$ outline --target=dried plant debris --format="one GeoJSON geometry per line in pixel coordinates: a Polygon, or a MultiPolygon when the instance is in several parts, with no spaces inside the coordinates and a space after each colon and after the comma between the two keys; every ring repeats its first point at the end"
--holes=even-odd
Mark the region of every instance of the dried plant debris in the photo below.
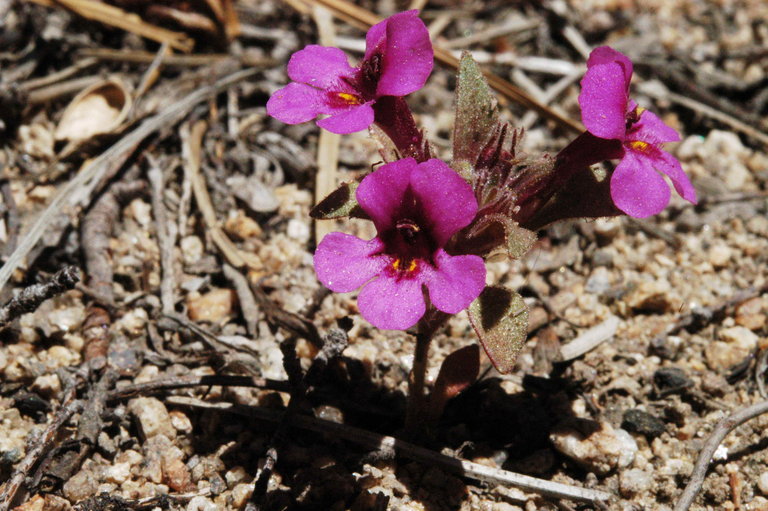
{"type": "MultiPolygon", "coordinates": [[[[565,222],[531,232],[516,224],[487,226],[493,232],[511,232],[523,259],[490,256],[486,280],[510,303],[501,307],[490,299],[472,306],[502,310],[497,323],[482,325],[485,350],[478,349],[473,324],[478,313],[456,315],[436,333],[429,352],[425,388],[437,390],[428,402],[430,427],[419,437],[401,443],[415,338],[403,332],[376,330],[360,316],[356,293],[334,294],[320,286],[313,267],[315,218],[367,241],[377,235],[369,220],[334,226],[337,216],[366,217],[353,197],[363,177],[399,155],[361,135],[343,136],[331,200],[315,204],[318,128],[314,124],[283,125],[266,113],[267,99],[288,83],[286,60],[305,45],[320,44],[312,9],[349,12],[333,19],[337,42],[353,67],[364,61],[364,16],[340,0],[0,1],[0,510],[352,510],[674,509],[696,465],[691,509],[768,509],[767,417],[752,407],[765,399],[768,357],[768,94],[765,93],[768,3],[746,0],[730,7],[699,1],[355,2],[357,7],[383,18],[415,4],[444,56],[457,62],[467,50],[477,64],[462,60],[466,80],[458,108],[464,112],[477,99],[477,123],[499,124],[498,139],[482,141],[512,156],[491,162],[512,169],[547,163],[528,155],[559,152],[571,137],[563,123],[552,119],[579,119],[579,84],[591,49],[608,43],[635,61],[631,98],[683,135],[664,148],[681,161],[698,194],[697,207],[674,195],[663,213],[638,222],[620,218],[565,222]],[[507,96],[481,88],[480,72],[492,73],[491,89],[508,83],[507,96]],[[542,107],[532,111],[510,95],[518,89],[542,107]],[[750,419],[732,431],[722,420],[734,414],[750,419]]],[[[465,125],[454,131],[456,71],[436,65],[426,85],[407,99],[420,125],[427,128],[414,151],[470,168],[465,125]]],[[[529,219],[533,231],[548,218],[529,219]]]]}

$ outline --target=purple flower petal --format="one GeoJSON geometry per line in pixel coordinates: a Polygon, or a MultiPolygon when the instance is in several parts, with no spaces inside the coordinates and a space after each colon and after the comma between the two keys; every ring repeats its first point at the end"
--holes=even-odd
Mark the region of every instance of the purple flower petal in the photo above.
{"type": "Polygon", "coordinates": [[[437,309],[450,314],[455,314],[467,308],[475,298],[479,296],[485,286],[486,269],[482,257],[473,255],[452,256],[440,249],[436,251],[433,259],[436,265],[435,270],[427,271],[424,279],[429,292],[430,299],[437,309]]]}
{"type": "Polygon", "coordinates": [[[610,62],[602,64],[594,65],[589,68],[581,82],[582,89],[578,99],[582,114],[582,121],[589,132],[598,137],[609,139],[624,139],[626,131],[626,119],[629,82],[626,78],[624,68],[617,62],[610,62]]]}
{"type": "Polygon", "coordinates": [[[358,70],[349,65],[346,55],[339,48],[310,45],[293,54],[288,62],[287,71],[288,76],[295,82],[304,83],[320,89],[347,90],[341,77],[352,78],[358,70]]]}
{"type": "Polygon", "coordinates": [[[358,306],[363,317],[375,326],[382,329],[403,330],[411,327],[424,315],[426,307],[420,280],[406,278],[398,280],[383,273],[380,277],[364,286],[358,297],[358,306]]]}
{"type": "MultiPolygon", "coordinates": [[[[371,27],[366,34],[366,50],[364,56],[364,60],[368,60],[377,53],[381,53],[386,42],[387,25],[389,21],[389,17],[371,27]]],[[[405,11],[409,13],[413,11],[405,11]]]]}
{"type": "Polygon", "coordinates": [[[669,187],[661,175],[652,168],[650,159],[644,155],[628,150],[621,161],[617,166],[611,178],[610,187],[611,196],[615,205],[630,216],[638,218],[644,218],[658,213],[668,204],[671,194],[669,187]]]}
{"type": "Polygon", "coordinates": [[[410,182],[411,186],[428,224],[431,235],[438,247],[444,246],[449,238],[472,221],[477,213],[477,202],[471,186],[455,171],[445,163],[437,159],[431,159],[417,166],[410,176],[410,182]]]}
{"type": "Polygon", "coordinates": [[[657,115],[650,111],[643,109],[639,121],[632,126],[626,137],[629,140],[635,140],[642,141],[656,145],[667,142],[675,142],[681,140],[677,131],[664,123],[657,115]]]}
{"type": "Polygon", "coordinates": [[[608,46],[602,46],[597,48],[596,48],[591,52],[587,62],[587,67],[590,68],[594,66],[612,63],[618,63],[624,71],[625,81],[629,85],[633,71],[633,65],[630,59],[621,53],[608,46]]]}
{"type": "Polygon", "coordinates": [[[374,122],[374,111],[372,107],[373,102],[368,102],[361,105],[334,114],[327,118],[317,121],[317,125],[331,132],[339,134],[348,134],[363,130],[369,127],[374,122]]]}
{"type": "Polygon", "coordinates": [[[349,292],[355,290],[380,273],[389,262],[389,258],[385,256],[373,257],[384,249],[384,243],[377,237],[369,241],[363,240],[354,236],[338,232],[332,232],[325,236],[316,249],[314,257],[314,266],[318,278],[323,285],[335,292],[349,292]]]}
{"type": "Polygon", "coordinates": [[[694,204],[697,204],[696,192],[692,184],[683,170],[679,161],[672,155],[662,150],[658,150],[657,156],[653,162],[653,166],[668,176],[672,182],[677,193],[683,198],[694,204]]]}
{"type": "Polygon", "coordinates": [[[377,88],[377,95],[404,96],[422,88],[432,71],[434,60],[434,55],[428,31],[422,20],[418,18],[417,11],[407,11],[390,17],[387,21],[386,32],[386,45],[383,52],[382,71],[377,88]]]}
{"type": "Polygon", "coordinates": [[[298,83],[291,83],[272,94],[266,105],[267,114],[287,124],[296,124],[308,121],[314,118],[325,109],[325,92],[307,85],[298,83]]]}
{"type": "Polygon", "coordinates": [[[383,165],[363,179],[356,192],[356,197],[361,207],[373,221],[379,233],[384,232],[393,227],[393,223],[397,221],[396,215],[401,208],[405,194],[410,182],[410,178],[413,168],[417,165],[414,158],[406,158],[383,165]]]}

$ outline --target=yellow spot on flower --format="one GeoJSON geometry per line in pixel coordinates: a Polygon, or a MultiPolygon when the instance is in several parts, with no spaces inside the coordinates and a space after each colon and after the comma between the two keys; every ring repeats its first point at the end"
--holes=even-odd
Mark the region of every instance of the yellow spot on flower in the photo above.
{"type": "Polygon", "coordinates": [[[416,269],[417,265],[417,261],[413,259],[408,261],[408,265],[407,269],[402,268],[403,262],[400,258],[394,260],[392,264],[392,268],[396,271],[404,271],[408,273],[412,272],[416,269]]]}
{"type": "Polygon", "coordinates": [[[636,110],[636,114],[638,118],[639,118],[645,110],[647,109],[639,106],[637,106],[635,110],[636,110]]]}
{"type": "Polygon", "coordinates": [[[633,141],[629,143],[630,147],[640,152],[645,152],[649,149],[650,145],[646,142],[640,141],[633,141]]]}
{"type": "Polygon", "coordinates": [[[361,104],[361,101],[359,97],[353,94],[341,92],[338,92],[337,95],[339,99],[348,104],[353,105],[361,104]]]}

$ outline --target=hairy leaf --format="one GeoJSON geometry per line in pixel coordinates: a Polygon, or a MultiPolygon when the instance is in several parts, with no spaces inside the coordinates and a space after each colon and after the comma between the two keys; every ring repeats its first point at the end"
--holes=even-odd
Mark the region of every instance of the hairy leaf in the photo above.
{"type": "Polygon", "coordinates": [[[452,167],[468,180],[469,174],[479,155],[498,123],[498,112],[497,103],[479,67],[469,53],[463,53],[459,66],[456,95],[456,116],[454,125],[453,148],[453,160],[452,167]]]}
{"type": "Polygon", "coordinates": [[[481,343],[491,361],[498,371],[503,374],[508,373],[513,369],[515,361],[526,340],[528,324],[528,310],[521,296],[517,293],[501,286],[488,286],[474,302],[468,308],[469,317],[481,343]]]}

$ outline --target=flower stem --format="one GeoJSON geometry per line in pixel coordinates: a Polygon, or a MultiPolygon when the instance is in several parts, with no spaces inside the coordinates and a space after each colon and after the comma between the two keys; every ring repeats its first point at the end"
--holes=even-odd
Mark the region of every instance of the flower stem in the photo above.
{"type": "Polygon", "coordinates": [[[405,433],[407,437],[413,437],[418,435],[424,424],[422,419],[426,411],[426,405],[424,392],[426,373],[428,362],[429,347],[432,337],[432,330],[420,322],[419,326],[419,330],[416,336],[416,344],[413,363],[411,371],[409,375],[409,393],[407,402],[405,428],[405,433]]]}
{"type": "Polygon", "coordinates": [[[428,142],[424,140],[423,133],[417,126],[407,103],[403,97],[383,96],[374,105],[375,122],[389,137],[399,152],[402,158],[413,157],[418,162],[423,162],[432,157],[428,142]]]}

